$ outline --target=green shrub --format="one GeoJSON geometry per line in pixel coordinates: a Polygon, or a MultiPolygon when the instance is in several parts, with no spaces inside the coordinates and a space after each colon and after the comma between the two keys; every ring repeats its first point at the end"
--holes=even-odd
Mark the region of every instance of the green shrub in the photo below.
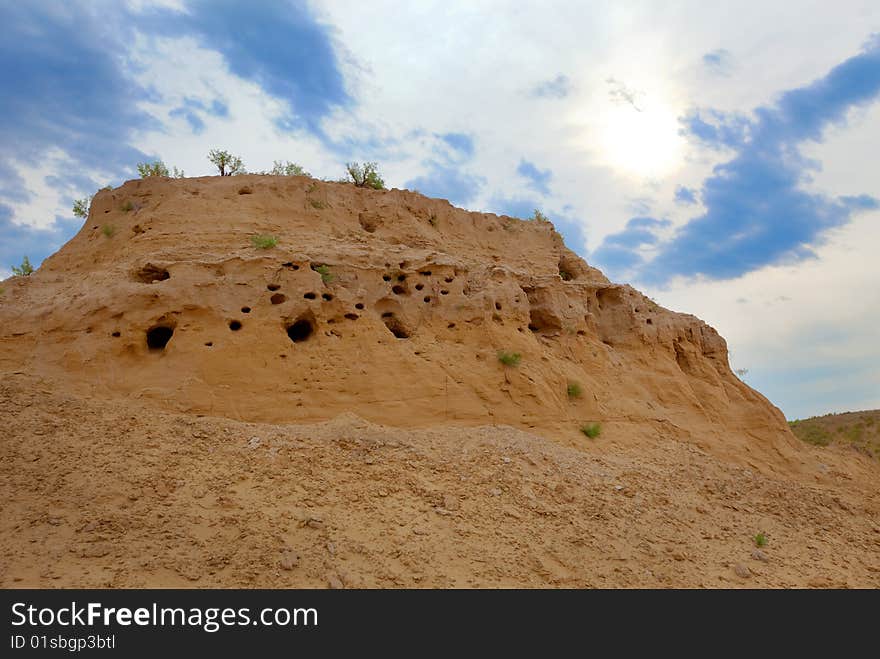
{"type": "Polygon", "coordinates": [[[760,548],[766,546],[768,541],[765,534],[762,532],[760,532],[755,535],[754,540],[756,547],[760,548]]]}
{"type": "Polygon", "coordinates": [[[273,235],[261,235],[260,234],[251,236],[251,242],[254,247],[260,249],[267,249],[274,248],[278,243],[278,238],[273,235]]]}
{"type": "Polygon", "coordinates": [[[247,173],[240,157],[231,154],[224,150],[213,149],[208,153],[208,158],[218,169],[220,176],[226,176],[237,175],[247,173]]]}
{"type": "Polygon", "coordinates": [[[601,425],[598,423],[589,423],[581,426],[580,431],[587,437],[591,439],[598,437],[601,433],[601,425]]]}
{"type": "Polygon", "coordinates": [[[23,258],[22,264],[19,266],[12,265],[11,268],[15,276],[29,276],[35,271],[26,255],[23,258]]]}
{"type": "Polygon", "coordinates": [[[529,220],[537,222],[549,223],[550,222],[549,218],[545,215],[539,210],[535,208],[533,215],[529,220]]]}
{"type": "Polygon", "coordinates": [[[330,270],[329,266],[325,265],[318,265],[316,266],[312,266],[312,269],[320,275],[323,283],[327,284],[333,281],[334,277],[330,270]]]}
{"type": "Polygon", "coordinates": [[[346,181],[353,183],[358,187],[366,187],[379,190],[385,189],[384,181],[378,172],[377,165],[374,161],[366,163],[362,166],[358,162],[346,163],[347,177],[346,181]]]}
{"type": "Polygon", "coordinates": [[[88,215],[92,197],[91,196],[75,200],[73,204],[72,211],[75,216],[85,219],[88,215]]]}
{"type": "Polygon", "coordinates": [[[101,232],[105,237],[110,238],[114,235],[115,231],[115,227],[108,224],[102,225],[101,232]]]}
{"type": "Polygon", "coordinates": [[[137,163],[137,171],[142,178],[153,177],[167,177],[170,175],[167,167],[162,160],[158,160],[151,163],[137,163]]]}
{"type": "Polygon", "coordinates": [[[573,399],[580,398],[583,392],[580,384],[576,382],[569,382],[567,386],[567,394],[569,398],[573,399]]]}
{"type": "Polygon", "coordinates": [[[325,209],[329,206],[326,203],[318,199],[309,198],[309,202],[312,207],[319,210],[325,209]]]}
{"type": "Polygon", "coordinates": [[[131,212],[135,207],[132,201],[130,200],[126,200],[120,207],[120,209],[124,212],[131,212]]]}
{"type": "Polygon", "coordinates": [[[287,161],[283,162],[274,160],[272,169],[265,173],[269,175],[282,176],[311,176],[301,165],[287,161]]]}
{"type": "Polygon", "coordinates": [[[573,279],[573,275],[567,271],[565,270],[560,269],[559,274],[563,281],[569,281],[573,279]]]}
{"type": "Polygon", "coordinates": [[[504,351],[502,350],[497,353],[497,357],[500,363],[509,367],[514,367],[519,365],[522,357],[520,353],[504,351]]]}

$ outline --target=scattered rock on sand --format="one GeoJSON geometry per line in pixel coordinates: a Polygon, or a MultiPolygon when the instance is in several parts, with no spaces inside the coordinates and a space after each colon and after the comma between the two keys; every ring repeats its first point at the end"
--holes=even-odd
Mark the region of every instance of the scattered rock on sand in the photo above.
{"type": "Polygon", "coordinates": [[[457,497],[447,494],[443,494],[443,508],[449,511],[457,511],[460,507],[460,503],[457,497]]]}
{"type": "Polygon", "coordinates": [[[291,570],[299,565],[300,557],[298,553],[292,550],[287,550],[282,553],[280,561],[280,567],[285,570],[291,570]]]}
{"type": "Polygon", "coordinates": [[[753,559],[763,562],[769,562],[769,556],[764,552],[759,549],[753,550],[751,555],[753,559]]]}

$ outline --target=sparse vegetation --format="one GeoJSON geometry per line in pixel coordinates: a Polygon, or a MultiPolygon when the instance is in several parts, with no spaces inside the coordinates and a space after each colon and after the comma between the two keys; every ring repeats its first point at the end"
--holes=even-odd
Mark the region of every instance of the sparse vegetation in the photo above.
{"type": "Polygon", "coordinates": [[[754,542],[756,547],[760,548],[766,546],[768,541],[765,534],[762,532],[758,532],[754,537],[754,542]]]}
{"type": "Polygon", "coordinates": [[[572,381],[568,383],[567,388],[567,394],[570,399],[576,399],[581,397],[583,392],[582,388],[580,384],[572,381]]]}
{"type": "Polygon", "coordinates": [[[327,203],[319,199],[309,198],[309,202],[312,207],[316,209],[321,210],[325,209],[328,207],[327,203]]]}
{"type": "Polygon", "coordinates": [[[799,439],[807,443],[819,446],[828,446],[832,441],[832,435],[826,430],[818,425],[802,421],[795,420],[789,422],[789,426],[799,439]]]}
{"type": "Polygon", "coordinates": [[[734,370],[735,374],[737,375],[739,379],[744,380],[745,376],[749,373],[749,369],[745,368],[738,368],[734,370]]]}
{"type": "Polygon", "coordinates": [[[581,426],[580,431],[587,437],[591,439],[597,438],[601,433],[601,425],[598,423],[589,423],[581,426]]]}
{"type": "Polygon", "coordinates": [[[550,221],[548,217],[542,213],[539,209],[535,209],[533,215],[529,220],[537,222],[549,223],[550,221]]]}
{"type": "Polygon", "coordinates": [[[499,362],[508,367],[517,367],[521,361],[522,357],[520,353],[505,351],[502,350],[497,353],[497,357],[499,362]]]}
{"type": "Polygon", "coordinates": [[[34,269],[30,262],[28,257],[25,255],[23,258],[22,264],[19,266],[12,265],[11,268],[14,275],[19,276],[27,276],[31,275],[34,271],[34,269]]]}
{"type": "Polygon", "coordinates": [[[170,175],[167,166],[161,161],[156,161],[151,163],[137,163],[137,171],[142,178],[157,176],[166,177],[170,175]]]}
{"type": "Polygon", "coordinates": [[[287,161],[273,161],[273,168],[269,171],[264,173],[269,175],[282,176],[312,176],[301,165],[287,161]]]}
{"type": "Polygon", "coordinates": [[[827,446],[831,444],[845,445],[872,456],[880,459],[880,424],[877,423],[880,418],[880,410],[831,414],[800,420],[789,421],[789,427],[800,440],[818,446],[827,446]]]}
{"type": "Polygon", "coordinates": [[[562,269],[560,269],[559,274],[563,281],[569,281],[573,279],[573,275],[567,271],[562,269]]]}
{"type": "Polygon", "coordinates": [[[246,173],[243,163],[240,157],[234,155],[224,150],[213,149],[208,153],[208,158],[218,169],[220,176],[226,176],[237,175],[246,173]]]}
{"type": "Polygon", "coordinates": [[[325,265],[318,265],[316,266],[312,266],[312,269],[320,275],[323,283],[327,284],[333,281],[334,277],[330,270],[329,266],[325,265]]]}
{"type": "Polygon", "coordinates": [[[346,181],[353,183],[358,187],[366,187],[379,190],[385,189],[384,181],[378,172],[377,164],[374,162],[365,163],[362,167],[358,162],[346,163],[347,176],[346,181]]]}
{"type": "Polygon", "coordinates": [[[115,227],[108,224],[102,225],[101,232],[105,237],[110,238],[114,235],[115,231],[115,227]]]}
{"type": "Polygon", "coordinates": [[[72,207],[72,211],[74,216],[85,219],[88,215],[92,197],[90,196],[84,198],[75,200],[72,207]]]}
{"type": "Polygon", "coordinates": [[[124,212],[131,212],[135,207],[132,201],[130,200],[126,200],[120,207],[120,209],[124,212]]]}
{"type": "Polygon", "coordinates": [[[251,236],[251,242],[254,247],[260,249],[267,249],[274,248],[278,243],[278,238],[273,235],[265,235],[260,234],[251,236]]]}
{"type": "Polygon", "coordinates": [[[171,172],[162,160],[158,160],[150,163],[137,163],[137,171],[142,178],[155,177],[163,177],[184,178],[184,170],[179,170],[175,166],[171,172]]]}

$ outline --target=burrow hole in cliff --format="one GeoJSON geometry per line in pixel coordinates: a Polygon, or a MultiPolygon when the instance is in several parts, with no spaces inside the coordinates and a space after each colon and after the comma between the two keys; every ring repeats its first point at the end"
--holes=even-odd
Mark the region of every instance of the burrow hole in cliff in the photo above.
{"type": "Polygon", "coordinates": [[[239,331],[242,327],[243,326],[241,322],[237,320],[231,320],[228,325],[230,330],[235,331],[239,331]]]}
{"type": "Polygon", "coordinates": [[[303,295],[304,299],[313,300],[317,298],[316,293],[312,292],[308,292],[303,295]]]}
{"type": "Polygon", "coordinates": [[[250,307],[246,306],[245,306],[241,308],[241,312],[246,314],[249,313],[250,313],[251,309],[250,307]]]}
{"type": "Polygon", "coordinates": [[[307,341],[311,337],[314,332],[314,319],[310,315],[300,317],[287,326],[286,330],[289,338],[295,343],[307,341]]]}
{"type": "Polygon", "coordinates": [[[415,289],[419,291],[421,291],[424,287],[424,285],[420,283],[415,285],[415,289]]]}
{"type": "Polygon", "coordinates": [[[529,330],[536,333],[553,332],[561,330],[561,322],[553,313],[545,309],[537,308],[532,308],[530,311],[530,321],[528,325],[529,330]]]}
{"type": "Polygon", "coordinates": [[[325,301],[332,301],[333,299],[333,295],[328,293],[323,293],[321,298],[325,301]]]}
{"type": "Polygon", "coordinates": [[[174,331],[173,327],[165,325],[157,325],[147,330],[146,336],[147,346],[150,351],[163,351],[173,335],[174,331]]]}
{"type": "Polygon", "coordinates": [[[158,281],[163,281],[170,278],[170,274],[167,269],[149,263],[133,273],[133,280],[148,284],[158,281]]]}
{"type": "Polygon", "coordinates": [[[407,295],[408,292],[405,286],[401,284],[397,284],[392,287],[392,292],[396,295],[407,295]]]}
{"type": "Polygon", "coordinates": [[[279,293],[274,293],[270,298],[271,304],[276,305],[284,303],[287,299],[286,295],[279,293]]]}
{"type": "Polygon", "coordinates": [[[272,292],[278,291],[281,287],[277,284],[267,284],[267,289],[272,292]]]}
{"type": "Polygon", "coordinates": [[[410,330],[405,326],[403,322],[391,313],[385,313],[383,316],[383,322],[390,332],[398,339],[406,339],[410,338],[411,334],[410,330]]]}

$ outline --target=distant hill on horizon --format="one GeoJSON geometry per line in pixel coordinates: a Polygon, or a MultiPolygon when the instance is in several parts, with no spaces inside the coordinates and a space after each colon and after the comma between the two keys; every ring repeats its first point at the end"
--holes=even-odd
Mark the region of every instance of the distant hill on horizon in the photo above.
{"type": "Polygon", "coordinates": [[[840,413],[835,413],[799,420],[789,421],[789,425],[796,436],[803,441],[820,446],[827,446],[831,444],[847,444],[876,458],[880,458],[880,409],[840,413]]]}

